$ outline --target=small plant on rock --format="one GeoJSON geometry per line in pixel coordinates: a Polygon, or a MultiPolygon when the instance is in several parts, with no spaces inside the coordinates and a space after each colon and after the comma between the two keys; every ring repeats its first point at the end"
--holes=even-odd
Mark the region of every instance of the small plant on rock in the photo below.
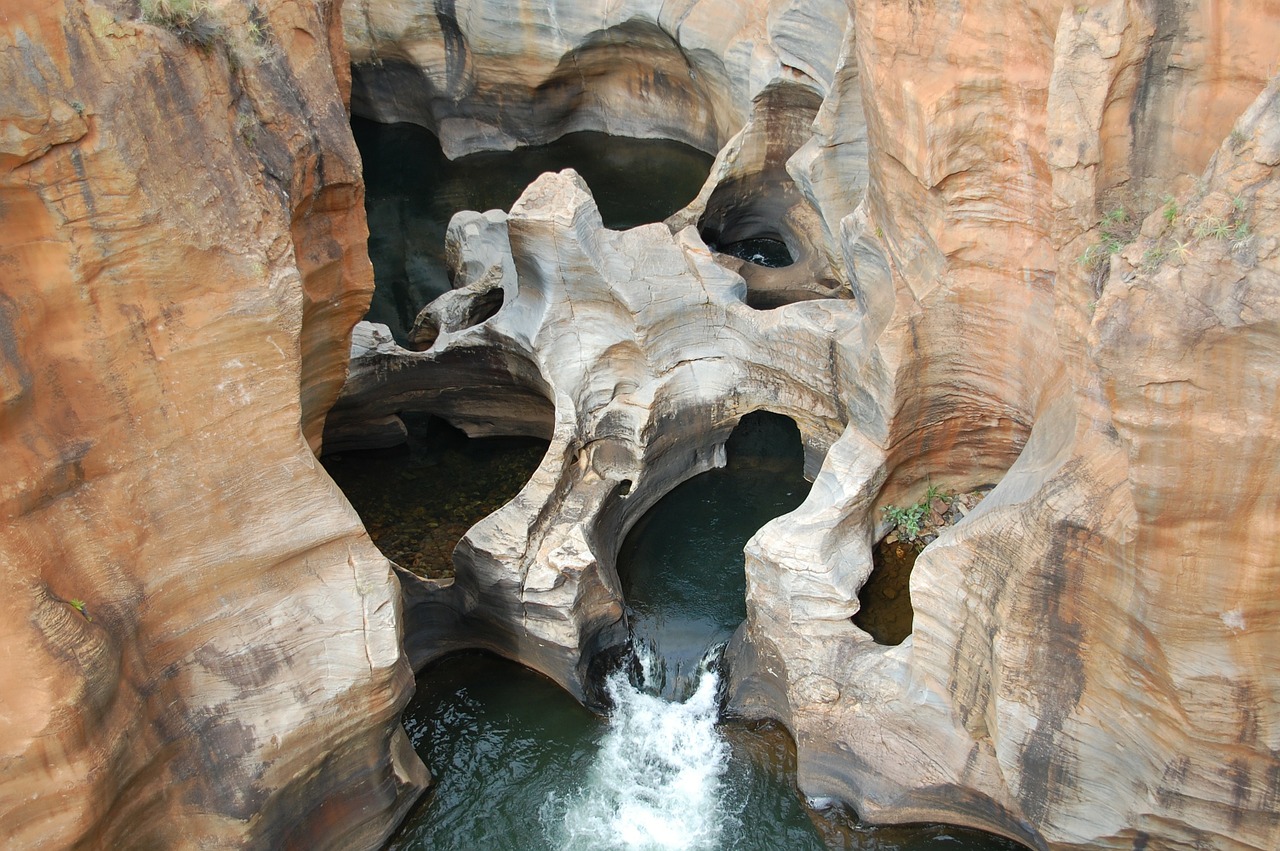
{"type": "Polygon", "coordinates": [[[1167,255],[1166,250],[1158,244],[1147,249],[1144,253],[1142,262],[1143,270],[1149,273],[1153,271],[1163,262],[1167,255]]]}
{"type": "Polygon", "coordinates": [[[1111,256],[1118,253],[1136,237],[1137,227],[1133,218],[1124,207],[1118,207],[1109,211],[1099,220],[1098,225],[1101,241],[1088,246],[1078,261],[1089,271],[1095,294],[1100,294],[1109,270],[1111,256]]]}
{"type": "Polygon", "coordinates": [[[1197,239],[1226,239],[1231,236],[1232,229],[1227,220],[1217,216],[1208,216],[1197,223],[1194,233],[1197,239]]]}
{"type": "Polygon", "coordinates": [[[886,519],[895,526],[900,540],[918,543],[936,502],[940,502],[944,505],[950,505],[955,495],[946,493],[940,487],[930,484],[927,489],[924,498],[919,502],[909,506],[901,507],[890,504],[883,507],[886,519]]]}
{"type": "Polygon", "coordinates": [[[165,27],[175,32],[180,38],[206,48],[212,45],[219,39],[221,32],[220,24],[213,17],[208,0],[142,0],[141,9],[143,20],[154,25],[165,27]]]}
{"type": "Polygon", "coordinates": [[[924,503],[917,504],[901,508],[891,504],[884,506],[883,510],[887,519],[896,526],[899,535],[903,540],[912,541],[920,534],[921,528],[920,524],[925,514],[926,508],[924,503]]]}

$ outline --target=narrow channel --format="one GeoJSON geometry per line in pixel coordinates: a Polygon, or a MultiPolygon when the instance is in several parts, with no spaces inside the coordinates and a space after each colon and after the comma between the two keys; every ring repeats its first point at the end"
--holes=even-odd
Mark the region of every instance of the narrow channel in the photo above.
{"type": "Polygon", "coordinates": [[[1020,846],[994,836],[943,825],[876,827],[861,824],[843,811],[817,812],[808,806],[795,786],[795,746],[777,724],[747,724],[721,719],[715,651],[745,616],[744,544],[766,521],[797,506],[808,491],[798,430],[788,418],[759,413],[745,418],[728,443],[728,467],[698,476],[669,493],[634,527],[623,546],[618,564],[627,594],[639,671],[613,673],[608,685],[616,707],[608,719],[594,716],[547,679],[518,665],[483,654],[454,655],[423,672],[404,719],[411,740],[438,782],[387,846],[390,850],[503,849],[729,851],[819,851],[840,848],[874,851],[1016,851],[1020,846]]]}

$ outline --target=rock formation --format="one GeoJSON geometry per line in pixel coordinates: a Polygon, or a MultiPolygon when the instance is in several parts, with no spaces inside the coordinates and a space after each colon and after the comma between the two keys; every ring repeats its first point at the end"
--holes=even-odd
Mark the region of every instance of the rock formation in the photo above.
{"type": "Polygon", "coordinates": [[[848,802],[872,821],[946,820],[985,828],[1046,848],[1272,848],[1280,841],[1275,501],[1269,482],[1275,439],[1276,144],[1280,107],[1267,81],[1280,20],[1268,4],[998,3],[963,10],[912,3],[739,4],[718,12],[726,41],[695,25],[716,3],[574,5],[573,10],[479,0],[424,7],[370,1],[348,21],[362,111],[384,120],[414,120],[437,130],[452,153],[542,140],[581,126],[672,137],[721,151],[700,199],[662,228],[607,233],[572,175],[543,176],[509,215],[455,221],[456,255],[477,257],[458,291],[423,313],[425,353],[361,348],[335,418],[352,430],[410,407],[438,411],[475,432],[542,429],[553,441],[542,467],[517,500],[473,529],[459,547],[454,585],[408,585],[410,652],[419,662],[455,646],[485,646],[530,663],[590,699],[591,668],[624,641],[613,557],[624,530],[661,493],[712,463],[736,418],[759,407],[792,415],[800,425],[815,486],[803,507],[765,527],[747,547],[748,619],[731,649],[734,711],[782,719],[797,737],[801,789],[848,802]],[[916,627],[902,646],[880,647],[851,623],[886,505],[912,502],[931,483],[955,489],[996,484],[981,506],[922,552],[910,582],[916,627]],[[736,229],[785,239],[799,260],[787,279],[705,250],[705,240],[736,229]],[[678,131],[640,80],[652,72],[680,90],[671,100],[690,120],[678,131]],[[593,64],[625,41],[635,49],[625,76],[593,64]],[[470,365],[470,388],[437,376],[444,362],[470,365]],[[674,74],[670,42],[689,60],[674,74]],[[567,79],[568,61],[592,72],[567,79]]]}
{"type": "Polygon", "coordinates": [[[196,5],[87,0],[2,10],[6,86],[0,142],[0,256],[0,501],[7,663],[0,671],[0,819],[11,845],[376,846],[428,780],[396,722],[416,665],[459,647],[487,647],[543,670],[584,701],[628,641],[614,559],[625,530],[676,483],[722,462],[724,440],[744,413],[769,408],[799,423],[814,488],[800,509],[765,526],[747,547],[748,617],[730,649],[732,711],[783,720],[797,740],[802,791],[845,801],[871,821],[945,820],[986,828],[1043,848],[1274,848],[1280,845],[1280,675],[1276,487],[1280,100],[1273,72],[1280,17],[1273,3],[1182,0],[957,4],[705,0],[548,3],[502,0],[349,0],[341,22],[335,4],[225,0],[196,5]],[[450,229],[456,289],[422,310],[410,352],[369,324],[350,334],[370,293],[357,157],[346,123],[346,41],[352,54],[354,111],[433,128],[450,154],[541,142],[580,128],[677,139],[718,155],[700,198],[665,224],[610,232],[573,172],[540,177],[509,213],[460,214],[450,229]],[[452,583],[403,577],[404,635],[398,582],[312,454],[322,448],[398,441],[403,410],[438,412],[471,433],[549,436],[551,449],[521,495],[466,534],[452,583]],[[886,507],[915,501],[930,483],[957,490],[995,484],[980,506],[925,549],[912,572],[913,633],[901,646],[879,646],[852,623],[886,507]],[[708,248],[751,236],[781,240],[796,262],[767,270],[708,248]]]}
{"type": "Polygon", "coordinates": [[[0,6],[4,91],[0,96],[0,252],[6,272],[0,287],[0,618],[7,651],[0,672],[0,843],[8,847],[360,847],[378,844],[428,780],[398,721],[413,684],[399,638],[399,590],[390,568],[314,458],[323,418],[344,379],[348,332],[367,305],[371,285],[359,166],[344,107],[347,62],[336,4],[220,2],[185,17],[163,5],[90,1],[0,6]]]}
{"type": "Polygon", "coordinates": [[[785,78],[828,83],[847,14],[838,2],[739,2],[735,0],[592,0],[563,4],[476,2],[469,0],[352,0],[344,18],[354,69],[353,111],[377,120],[416,122],[435,131],[450,158],[476,151],[542,143],[574,130],[593,130],[644,138],[671,138],[714,153],[741,127],[756,96],[772,83],[785,78]]]}

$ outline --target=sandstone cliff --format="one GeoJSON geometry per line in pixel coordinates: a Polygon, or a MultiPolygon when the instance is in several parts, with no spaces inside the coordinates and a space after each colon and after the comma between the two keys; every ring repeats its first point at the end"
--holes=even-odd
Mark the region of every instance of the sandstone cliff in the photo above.
{"type": "MultiPolygon", "coordinates": [[[[828,468],[855,506],[913,499],[928,478],[970,484],[1019,454],[981,510],[924,552],[911,579],[916,626],[906,645],[885,651],[855,637],[832,647],[825,624],[795,628],[794,607],[762,602],[750,628],[762,648],[788,659],[787,698],[802,747],[802,782],[853,800],[872,817],[969,817],[1051,847],[1272,847],[1278,834],[1273,594],[1276,567],[1270,470],[1274,462],[1274,208],[1276,95],[1265,85],[1280,20],[1267,4],[1001,5],[958,20],[925,6],[902,9],[859,3],[854,10],[871,173],[863,239],[883,249],[893,274],[895,310],[876,347],[896,367],[886,461],[866,480],[828,468]],[[1135,242],[1109,262],[1088,247],[1111,242],[1135,242]],[[1101,223],[1119,210],[1133,225],[1121,235],[1101,223]],[[817,640],[828,661],[797,666],[788,660],[815,658],[817,640]]],[[[750,557],[763,589],[798,543],[781,523],[750,557]]]]}
{"type": "Polygon", "coordinates": [[[843,800],[872,820],[940,819],[985,827],[1042,848],[1274,848],[1280,845],[1280,697],[1276,504],[1280,99],[1274,79],[1280,12],[1273,2],[916,3],[683,0],[545,4],[515,0],[350,0],[342,25],[332,4],[215,2],[187,19],[106,0],[33,9],[5,2],[0,255],[0,502],[7,662],[0,672],[0,818],[16,845],[180,844],[361,847],[376,844],[427,780],[396,722],[410,684],[395,578],[313,458],[370,285],[356,156],[346,125],[344,36],[355,61],[354,108],[379,120],[413,120],[438,131],[449,153],[533,143],[583,128],[680,139],[718,154],[705,191],[665,226],[606,232],[586,188],[570,173],[541,177],[508,215],[462,215],[451,231],[459,288],[422,312],[416,353],[361,328],[349,382],[329,421],[342,440],[394,436],[396,411],[430,409],[473,431],[550,435],[552,448],[522,493],[460,542],[454,583],[406,581],[408,651],[418,663],[460,646],[484,646],[537,666],[587,701],[598,670],[626,646],[625,611],[612,561],[626,528],[678,481],[721,462],[723,442],[741,415],[766,407],[798,421],[815,487],[802,507],[765,527],[747,547],[748,619],[731,649],[734,711],[783,719],[797,739],[802,790],[843,800]],[[852,623],[886,505],[916,500],[927,486],[996,485],[980,507],[923,551],[912,575],[913,634],[896,648],[878,645],[852,623]],[[767,235],[784,241],[798,262],[766,272],[710,250],[702,235],[767,235]]]}
{"type": "Polygon", "coordinates": [[[411,586],[414,656],[476,642],[537,665],[583,696],[593,659],[619,641],[620,599],[611,562],[621,535],[645,503],[715,459],[730,425],[751,408],[788,412],[801,425],[815,487],[803,507],[765,527],[747,547],[748,620],[732,651],[735,710],[785,720],[797,738],[803,791],[842,799],[873,820],[941,819],[981,826],[1041,847],[1275,847],[1280,840],[1277,738],[1275,461],[1276,95],[1271,87],[1280,12],[1270,3],[906,3],[613,4],[435,3],[366,2],[348,30],[366,114],[433,126],[453,152],[538,141],[585,125],[722,147],[704,193],[662,233],[604,234],[571,177],[544,178],[484,240],[506,292],[503,308],[416,355],[387,346],[358,351],[349,419],[418,405],[466,422],[465,403],[430,399],[434,359],[481,363],[473,393],[485,401],[509,386],[554,408],[553,450],[520,499],[466,536],[453,587],[411,586]],[[980,508],[924,550],[910,581],[916,627],[903,645],[883,648],[851,623],[886,505],[915,501],[930,483],[953,488],[996,484],[980,508]],[[701,230],[771,228],[800,258],[788,282],[712,254],[742,285],[711,275],[692,224],[701,230]],[[653,308],[657,298],[716,313],[712,347],[653,308]],[[600,58],[638,45],[624,75],[600,58]],[[663,96],[692,122],[673,130],[663,96]],[[634,84],[658,73],[677,93],[634,84]],[[690,25],[714,10],[719,29],[690,25]],[[670,43],[688,60],[674,73],[670,43]]]}
{"type": "Polygon", "coordinates": [[[398,639],[398,585],[353,512],[314,460],[321,422],[345,375],[345,342],[371,291],[358,160],[344,107],[347,63],[336,3],[211,3],[189,16],[151,4],[70,1],[50,4],[0,3],[4,90],[0,95],[0,253],[5,271],[0,287],[0,618],[6,651],[0,670],[0,829],[5,847],[355,847],[376,844],[425,784],[425,772],[406,741],[397,716],[413,685],[398,639]]]}

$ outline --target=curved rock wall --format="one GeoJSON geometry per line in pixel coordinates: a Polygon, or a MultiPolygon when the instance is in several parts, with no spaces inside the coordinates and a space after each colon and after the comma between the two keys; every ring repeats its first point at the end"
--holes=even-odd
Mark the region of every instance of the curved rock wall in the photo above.
{"type": "Polygon", "coordinates": [[[626,528],[678,481],[717,464],[736,419],[765,407],[799,422],[815,487],[800,509],[767,525],[747,546],[748,619],[731,649],[734,709],[784,719],[797,738],[803,791],[846,800],[869,819],[962,821],[1049,848],[1273,848],[1280,844],[1275,457],[1280,106],[1272,71],[1280,14],[1273,2],[844,3],[352,1],[342,28],[332,4],[212,2],[195,16],[140,19],[135,3],[100,1],[3,10],[5,123],[0,134],[0,249],[9,272],[0,288],[0,542],[9,661],[0,671],[0,815],[14,845],[180,844],[359,847],[377,844],[427,779],[396,722],[412,673],[400,645],[398,583],[313,457],[370,284],[356,154],[346,127],[343,34],[355,60],[353,97],[364,114],[434,127],[450,154],[540,142],[577,128],[677,138],[720,153],[704,193],[666,225],[607,232],[584,185],[571,173],[541,177],[508,215],[460,215],[450,234],[460,287],[423,311],[412,353],[362,327],[350,382],[327,425],[334,440],[395,439],[400,409],[442,412],[472,432],[551,435],[542,467],[515,500],[471,530],[458,549],[456,582],[405,581],[413,661],[476,645],[525,660],[589,701],[596,672],[626,644],[625,611],[612,561],[626,528]],[[878,646],[852,623],[886,505],[913,502],[928,484],[957,488],[996,483],[980,507],[923,551],[912,575],[913,635],[899,647],[878,646]],[[802,257],[776,278],[709,251],[696,228],[769,227],[802,257]]]}
{"type": "Polygon", "coordinates": [[[1270,213],[1276,102],[1252,44],[1274,44],[1279,20],[1269,4],[994,4],[957,19],[940,7],[856,4],[854,14],[869,152],[868,204],[847,221],[859,281],[885,285],[867,256],[887,260],[896,304],[874,344],[893,374],[888,440],[860,424],[830,452],[807,505],[765,529],[748,550],[751,614],[740,652],[738,703],[744,710],[786,714],[799,741],[801,784],[807,792],[843,798],[872,818],[965,820],[1046,847],[1273,847],[1278,841],[1275,732],[1274,595],[1259,590],[1275,580],[1269,480],[1274,330],[1270,309],[1276,224],[1270,213]],[[787,597],[796,553],[817,550],[818,564],[867,559],[865,537],[820,524],[833,510],[874,527],[880,504],[913,502],[925,483],[973,483],[977,475],[1000,483],[975,513],[923,551],[911,579],[914,634],[901,648],[881,648],[862,635],[840,635],[787,597]],[[1088,247],[1109,241],[1120,253],[1090,265],[1088,247]],[[1122,230],[1103,223],[1120,208],[1129,224],[1122,230]],[[1218,91],[1226,103],[1200,109],[1218,91]]]}
{"type": "MultiPolygon", "coordinates": [[[[720,118],[709,123],[698,110],[685,141],[724,143],[700,199],[668,222],[689,269],[668,261],[668,236],[603,234],[565,178],[543,178],[512,212],[505,306],[463,335],[536,365],[556,414],[552,452],[517,504],[478,526],[460,546],[454,587],[410,589],[415,609],[437,617],[414,653],[424,659],[484,620],[492,648],[530,661],[583,695],[593,654],[619,639],[612,547],[643,504],[710,462],[735,417],[751,407],[779,408],[800,420],[816,482],[804,506],[764,528],[747,547],[748,619],[732,650],[735,709],[785,719],[797,738],[803,791],[843,799],[874,820],[940,819],[984,827],[1044,848],[1276,847],[1278,786],[1273,463],[1276,97],[1268,88],[1280,13],[1270,2],[851,3],[723,10],[719,40],[686,25],[713,4],[677,4],[638,13],[681,45],[701,79],[734,83],[698,96],[720,118]],[[996,484],[981,506],[922,552],[911,579],[914,633],[901,647],[880,647],[851,623],[886,505],[914,503],[929,484],[958,489],[996,484]],[[725,284],[700,296],[708,270],[689,224],[720,230],[755,204],[806,257],[798,279],[838,281],[853,298],[747,309],[754,271],[720,257],[725,284]],[[712,344],[659,319],[645,264],[663,269],[662,297],[717,312],[712,344]],[[697,382],[655,381],[650,369],[683,351],[697,382]],[[771,349],[774,327],[804,341],[783,366],[771,349]]],[[[361,61],[405,62],[428,83],[411,111],[393,98],[368,110],[437,127],[458,152],[554,135],[536,116],[537,92],[565,56],[636,16],[638,7],[604,15],[592,5],[505,4],[501,22],[486,4],[451,4],[432,45],[424,16],[370,0],[365,23],[347,32],[361,61]],[[481,81],[503,79],[514,94],[509,114],[481,81]]],[[[609,97],[578,97],[587,124],[639,135],[668,132],[659,112],[617,86],[609,97]]],[[[410,356],[384,350],[381,370],[410,356]]]]}
{"type": "Polygon", "coordinates": [[[0,140],[0,437],[0,621],[7,651],[0,673],[0,817],[7,847],[358,847],[376,845],[428,780],[398,721],[413,681],[399,642],[399,588],[386,562],[314,458],[322,420],[345,376],[345,341],[371,290],[358,160],[343,103],[345,57],[336,3],[213,3],[194,19],[140,19],[136,3],[3,4],[0,15],[4,88],[0,140]]]}
{"type": "Polygon", "coordinates": [[[476,151],[545,143],[575,130],[593,130],[642,138],[671,138],[712,153],[719,150],[746,120],[752,101],[769,83],[784,75],[822,87],[829,83],[846,14],[838,2],[807,3],[796,0],[710,0],[543,3],[513,3],[502,0],[353,0],[346,16],[346,36],[354,64],[354,112],[383,122],[412,121],[435,131],[450,158],[476,151]]]}

